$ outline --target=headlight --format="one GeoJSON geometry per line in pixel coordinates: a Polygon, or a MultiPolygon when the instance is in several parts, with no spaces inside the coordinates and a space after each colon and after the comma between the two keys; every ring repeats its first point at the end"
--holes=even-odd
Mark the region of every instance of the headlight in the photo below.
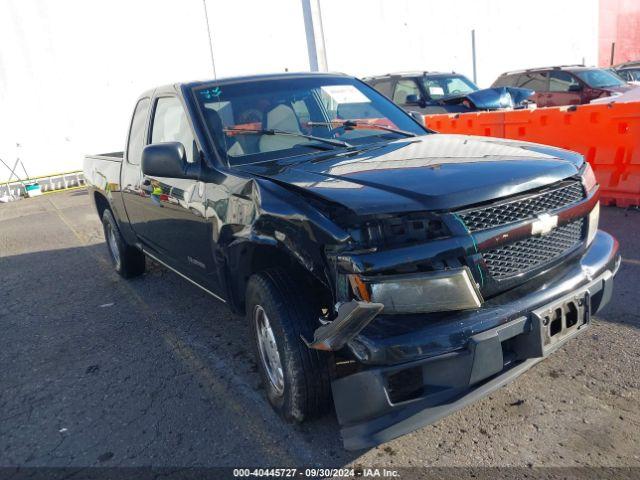
{"type": "Polygon", "coordinates": [[[590,245],[594,238],[597,232],[598,228],[600,209],[600,205],[599,200],[595,206],[592,210],[589,215],[588,222],[588,226],[587,245],[590,245]]]}
{"type": "Polygon", "coordinates": [[[467,267],[414,274],[374,276],[370,277],[359,277],[352,275],[351,283],[355,293],[362,299],[375,303],[380,303],[384,305],[383,314],[419,313],[452,311],[479,308],[483,301],[482,297],[467,267]]]}
{"type": "Polygon", "coordinates": [[[591,166],[588,162],[585,162],[585,168],[582,174],[582,182],[585,189],[588,194],[597,184],[597,181],[595,175],[591,166]]]}

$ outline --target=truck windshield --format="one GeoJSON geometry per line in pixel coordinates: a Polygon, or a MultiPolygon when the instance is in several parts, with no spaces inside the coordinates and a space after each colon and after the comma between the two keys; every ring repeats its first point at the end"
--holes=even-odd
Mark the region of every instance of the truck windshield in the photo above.
{"type": "Polygon", "coordinates": [[[341,149],[363,146],[367,144],[426,134],[425,130],[398,107],[373,89],[355,79],[346,77],[318,76],[317,77],[287,78],[214,84],[195,88],[195,94],[206,125],[221,156],[231,165],[239,165],[274,159],[308,154],[318,150],[341,149]]]}
{"type": "Polygon", "coordinates": [[[617,87],[626,84],[620,77],[605,70],[601,69],[577,71],[574,73],[591,88],[617,87]]]}

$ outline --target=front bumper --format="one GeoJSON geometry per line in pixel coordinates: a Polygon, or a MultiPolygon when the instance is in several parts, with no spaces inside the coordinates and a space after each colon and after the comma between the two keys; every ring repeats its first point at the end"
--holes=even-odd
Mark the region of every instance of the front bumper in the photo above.
{"type": "Polygon", "coordinates": [[[388,319],[369,326],[349,344],[352,352],[367,367],[356,373],[333,380],[332,387],[337,416],[340,423],[345,448],[351,450],[371,447],[432,423],[482,397],[511,381],[575,335],[585,330],[586,323],[561,340],[544,348],[533,348],[532,344],[539,334],[540,311],[558,302],[571,301],[583,295],[585,307],[594,315],[611,299],[614,276],[620,264],[617,241],[607,233],[600,231],[579,261],[551,280],[546,280],[534,288],[529,285],[511,292],[499,302],[488,302],[480,309],[470,312],[451,314],[427,322],[411,317],[403,328],[385,336],[381,334],[388,319]]]}

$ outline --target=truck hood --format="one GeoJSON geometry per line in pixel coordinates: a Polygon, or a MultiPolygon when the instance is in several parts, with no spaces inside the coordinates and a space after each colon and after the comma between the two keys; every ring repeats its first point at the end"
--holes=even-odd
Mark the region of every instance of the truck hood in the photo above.
{"type": "Polygon", "coordinates": [[[493,87],[491,88],[477,90],[468,94],[451,96],[441,99],[441,104],[455,104],[462,103],[465,99],[470,101],[474,105],[476,110],[496,110],[506,108],[513,108],[522,105],[524,101],[533,95],[535,91],[530,89],[511,87],[493,87]]]}
{"type": "Polygon", "coordinates": [[[582,155],[553,147],[502,139],[459,135],[431,134],[367,147],[361,151],[324,152],[303,158],[291,158],[242,166],[238,168],[293,189],[302,190],[333,203],[337,203],[360,215],[431,210],[447,210],[495,199],[550,184],[577,174],[583,163],[582,155]]]}

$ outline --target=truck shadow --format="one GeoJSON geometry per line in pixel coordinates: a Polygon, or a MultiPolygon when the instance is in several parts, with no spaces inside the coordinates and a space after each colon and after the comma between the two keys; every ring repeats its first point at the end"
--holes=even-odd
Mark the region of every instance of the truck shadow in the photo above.
{"type": "Polygon", "coordinates": [[[6,417],[6,455],[19,465],[49,465],[160,466],[288,466],[293,465],[344,466],[360,454],[344,451],[334,413],[300,425],[285,424],[271,409],[263,395],[245,320],[229,313],[226,307],[167,269],[149,261],[146,275],[130,281],[119,278],[112,270],[104,243],[83,247],[54,250],[0,258],[3,287],[0,291],[1,328],[8,333],[1,342],[0,363],[15,367],[0,373],[0,382],[7,386],[0,398],[6,417]],[[49,420],[56,419],[54,428],[49,420]]]}

